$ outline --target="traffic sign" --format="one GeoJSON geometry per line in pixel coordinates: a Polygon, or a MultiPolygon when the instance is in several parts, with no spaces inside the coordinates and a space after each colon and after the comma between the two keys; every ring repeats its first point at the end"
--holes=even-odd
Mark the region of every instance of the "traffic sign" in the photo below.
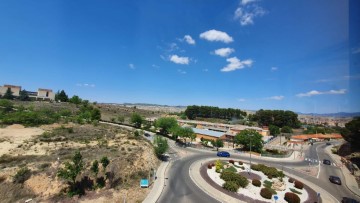
{"type": "Polygon", "coordinates": [[[278,200],[278,196],[276,194],[274,197],[275,201],[278,200]]]}

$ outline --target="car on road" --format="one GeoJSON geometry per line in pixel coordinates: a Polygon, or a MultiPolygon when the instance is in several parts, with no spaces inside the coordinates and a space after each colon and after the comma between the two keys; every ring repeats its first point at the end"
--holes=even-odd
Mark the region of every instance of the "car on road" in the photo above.
{"type": "Polygon", "coordinates": [[[360,202],[356,200],[351,198],[345,197],[344,196],[341,202],[342,203],[358,203],[360,202]]]}
{"type": "Polygon", "coordinates": [[[222,157],[230,157],[230,153],[225,151],[221,151],[217,153],[217,156],[222,157]]]}
{"type": "Polygon", "coordinates": [[[329,142],[327,142],[326,145],[331,145],[331,143],[329,142]]]}
{"type": "Polygon", "coordinates": [[[335,184],[341,185],[341,181],[339,177],[335,176],[330,176],[329,178],[330,182],[334,183],[335,184]]]}
{"type": "Polygon", "coordinates": [[[331,161],[326,159],[324,159],[323,162],[323,164],[327,165],[331,165],[331,161]]]}

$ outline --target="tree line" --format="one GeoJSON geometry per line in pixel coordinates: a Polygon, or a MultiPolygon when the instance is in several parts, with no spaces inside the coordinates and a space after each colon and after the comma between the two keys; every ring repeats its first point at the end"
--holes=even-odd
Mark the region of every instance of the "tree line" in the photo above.
{"type": "Polygon", "coordinates": [[[298,119],[298,114],[295,113],[291,111],[277,110],[265,110],[261,109],[252,115],[249,115],[249,119],[252,121],[256,121],[261,126],[268,126],[273,125],[281,128],[285,126],[288,126],[292,128],[299,128],[300,126],[300,122],[298,119]]]}
{"type": "Polygon", "coordinates": [[[190,106],[187,106],[185,113],[188,119],[194,119],[197,117],[207,118],[211,118],[228,119],[228,120],[233,119],[243,119],[248,114],[244,111],[239,110],[241,109],[226,108],[222,108],[209,106],[199,106],[194,105],[190,106]]]}

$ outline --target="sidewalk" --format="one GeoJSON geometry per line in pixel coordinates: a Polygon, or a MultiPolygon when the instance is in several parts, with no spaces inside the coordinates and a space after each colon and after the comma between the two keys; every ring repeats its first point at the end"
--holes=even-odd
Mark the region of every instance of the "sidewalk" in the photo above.
{"type": "MultiPolygon", "coordinates": [[[[345,178],[345,184],[350,191],[357,196],[360,197],[360,190],[354,176],[351,173],[346,166],[342,166],[341,169],[341,171],[343,175],[345,178]]],[[[329,146],[325,148],[326,151],[336,163],[336,164],[341,165],[342,165],[341,158],[340,156],[331,152],[331,146],[329,146]]]]}
{"type": "Polygon", "coordinates": [[[157,201],[161,194],[164,188],[165,182],[165,176],[168,168],[171,163],[169,161],[167,162],[162,162],[156,172],[157,179],[156,179],[150,192],[144,200],[143,203],[152,203],[157,202],[157,201]]]}
{"type": "MultiPolygon", "coordinates": [[[[207,159],[199,160],[191,165],[189,170],[189,174],[192,180],[196,185],[210,196],[219,201],[224,203],[228,203],[243,202],[224,193],[220,192],[216,189],[210,185],[201,177],[200,170],[201,164],[211,160],[215,160],[214,158],[211,158],[207,159]]],[[[333,202],[338,202],[333,196],[326,191],[321,188],[302,178],[294,175],[292,174],[287,174],[285,171],[285,175],[290,176],[301,181],[305,184],[312,188],[312,189],[321,193],[321,196],[322,202],[332,203],[333,202]]]]}

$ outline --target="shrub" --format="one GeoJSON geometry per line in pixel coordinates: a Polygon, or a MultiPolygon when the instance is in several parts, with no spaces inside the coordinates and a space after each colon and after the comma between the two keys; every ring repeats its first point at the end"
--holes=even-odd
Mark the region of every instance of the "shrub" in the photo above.
{"type": "Polygon", "coordinates": [[[298,181],[295,181],[294,187],[299,189],[303,189],[304,186],[302,182],[298,181]]]}
{"type": "Polygon", "coordinates": [[[13,182],[16,183],[23,183],[28,179],[29,179],[31,175],[31,170],[26,167],[24,167],[17,171],[17,172],[13,178],[13,182]]]}
{"type": "Polygon", "coordinates": [[[230,171],[223,171],[220,176],[220,178],[224,180],[225,181],[234,181],[236,182],[238,186],[243,187],[243,188],[247,186],[249,182],[246,178],[240,175],[230,171]]]}
{"type": "Polygon", "coordinates": [[[290,188],[290,191],[297,194],[301,195],[302,193],[299,191],[293,188],[290,188]]]}
{"type": "Polygon", "coordinates": [[[208,169],[212,169],[212,165],[210,164],[208,164],[208,169]]]}
{"type": "Polygon", "coordinates": [[[295,180],[293,178],[289,178],[288,182],[289,181],[291,183],[293,183],[295,180]]]}
{"type": "Polygon", "coordinates": [[[299,196],[294,193],[290,192],[286,192],[288,193],[285,193],[284,199],[289,203],[300,203],[300,199],[299,196]]]}
{"type": "Polygon", "coordinates": [[[230,171],[236,173],[237,171],[235,167],[231,166],[232,167],[229,167],[223,170],[224,171],[230,171]]]}
{"type": "Polygon", "coordinates": [[[234,164],[235,163],[234,160],[229,160],[229,163],[234,164]]]}
{"type": "Polygon", "coordinates": [[[216,173],[220,173],[221,171],[221,169],[216,168],[215,171],[216,173]]]}
{"type": "Polygon", "coordinates": [[[213,168],[215,165],[215,163],[214,163],[211,164],[213,168]]]}
{"type": "Polygon", "coordinates": [[[260,187],[261,185],[261,181],[257,179],[253,179],[252,182],[253,185],[257,187],[260,187]]]}
{"type": "Polygon", "coordinates": [[[260,192],[260,194],[263,198],[270,199],[272,198],[272,194],[270,190],[267,188],[262,188],[260,192]]]}
{"type": "Polygon", "coordinates": [[[267,177],[270,179],[272,179],[273,178],[271,174],[270,173],[267,177]]]}
{"type": "Polygon", "coordinates": [[[239,190],[239,185],[234,181],[227,181],[223,184],[223,188],[229,191],[233,192],[237,192],[238,188],[239,190]]]}
{"type": "Polygon", "coordinates": [[[238,165],[243,165],[243,162],[241,161],[237,162],[240,164],[238,165]]]}

